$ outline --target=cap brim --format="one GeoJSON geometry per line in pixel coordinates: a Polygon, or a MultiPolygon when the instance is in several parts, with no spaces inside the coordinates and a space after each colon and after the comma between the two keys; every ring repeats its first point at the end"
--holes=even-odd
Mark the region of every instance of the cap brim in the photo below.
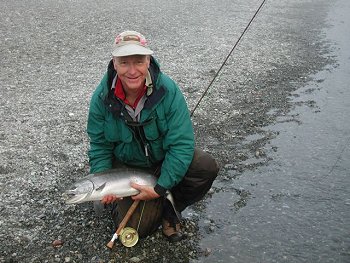
{"type": "Polygon", "coordinates": [[[114,57],[118,57],[134,55],[149,55],[153,54],[153,51],[149,49],[136,44],[127,44],[129,45],[122,46],[115,48],[112,54],[114,57]]]}

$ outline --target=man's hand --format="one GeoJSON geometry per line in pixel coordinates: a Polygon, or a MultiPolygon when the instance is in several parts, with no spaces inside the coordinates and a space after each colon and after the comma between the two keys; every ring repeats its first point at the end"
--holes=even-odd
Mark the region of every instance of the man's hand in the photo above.
{"type": "Polygon", "coordinates": [[[118,201],[122,200],[123,198],[118,197],[114,195],[107,195],[103,197],[101,201],[104,204],[108,204],[118,201]]]}
{"type": "Polygon", "coordinates": [[[155,199],[160,197],[160,195],[155,192],[153,187],[141,185],[134,183],[129,184],[134,188],[140,191],[140,193],[131,197],[134,200],[150,200],[155,199]]]}

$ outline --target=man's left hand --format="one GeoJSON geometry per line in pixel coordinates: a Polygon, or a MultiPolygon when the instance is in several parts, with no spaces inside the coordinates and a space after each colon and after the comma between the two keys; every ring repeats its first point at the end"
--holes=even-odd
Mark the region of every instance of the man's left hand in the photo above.
{"type": "Polygon", "coordinates": [[[150,200],[155,199],[160,197],[160,195],[155,192],[153,187],[141,185],[135,183],[131,183],[130,186],[140,191],[140,193],[131,197],[134,200],[150,200]]]}

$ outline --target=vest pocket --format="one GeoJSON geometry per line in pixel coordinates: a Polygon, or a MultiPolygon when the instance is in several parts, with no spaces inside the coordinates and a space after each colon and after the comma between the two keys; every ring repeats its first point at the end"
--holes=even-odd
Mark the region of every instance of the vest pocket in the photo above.
{"type": "Polygon", "coordinates": [[[145,136],[148,141],[153,141],[157,140],[162,137],[163,137],[167,130],[167,125],[166,120],[162,120],[158,118],[156,118],[156,120],[144,126],[144,130],[145,136]]]}
{"type": "Polygon", "coordinates": [[[160,125],[161,120],[157,119],[154,121],[145,126],[144,127],[144,131],[145,137],[149,144],[151,152],[151,156],[152,156],[154,160],[159,161],[164,159],[165,151],[164,153],[163,144],[165,132],[161,132],[166,128],[166,123],[164,119],[163,124],[164,125],[160,125]]]}
{"type": "Polygon", "coordinates": [[[153,122],[145,126],[144,127],[144,132],[145,136],[148,141],[152,141],[157,140],[160,136],[160,134],[157,128],[156,122],[153,122]]]}

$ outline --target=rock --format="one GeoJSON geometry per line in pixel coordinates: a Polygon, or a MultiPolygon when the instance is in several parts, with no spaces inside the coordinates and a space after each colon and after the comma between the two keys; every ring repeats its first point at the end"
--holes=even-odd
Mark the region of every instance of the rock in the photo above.
{"type": "Polygon", "coordinates": [[[61,247],[64,243],[64,241],[57,239],[58,240],[54,240],[52,243],[52,246],[56,248],[59,247],[61,247]]]}
{"type": "Polygon", "coordinates": [[[203,251],[203,255],[206,257],[209,256],[212,252],[213,251],[209,248],[207,248],[203,251]]]}
{"type": "Polygon", "coordinates": [[[137,257],[132,257],[131,259],[130,257],[130,262],[136,263],[141,262],[141,259],[137,257]]]}

